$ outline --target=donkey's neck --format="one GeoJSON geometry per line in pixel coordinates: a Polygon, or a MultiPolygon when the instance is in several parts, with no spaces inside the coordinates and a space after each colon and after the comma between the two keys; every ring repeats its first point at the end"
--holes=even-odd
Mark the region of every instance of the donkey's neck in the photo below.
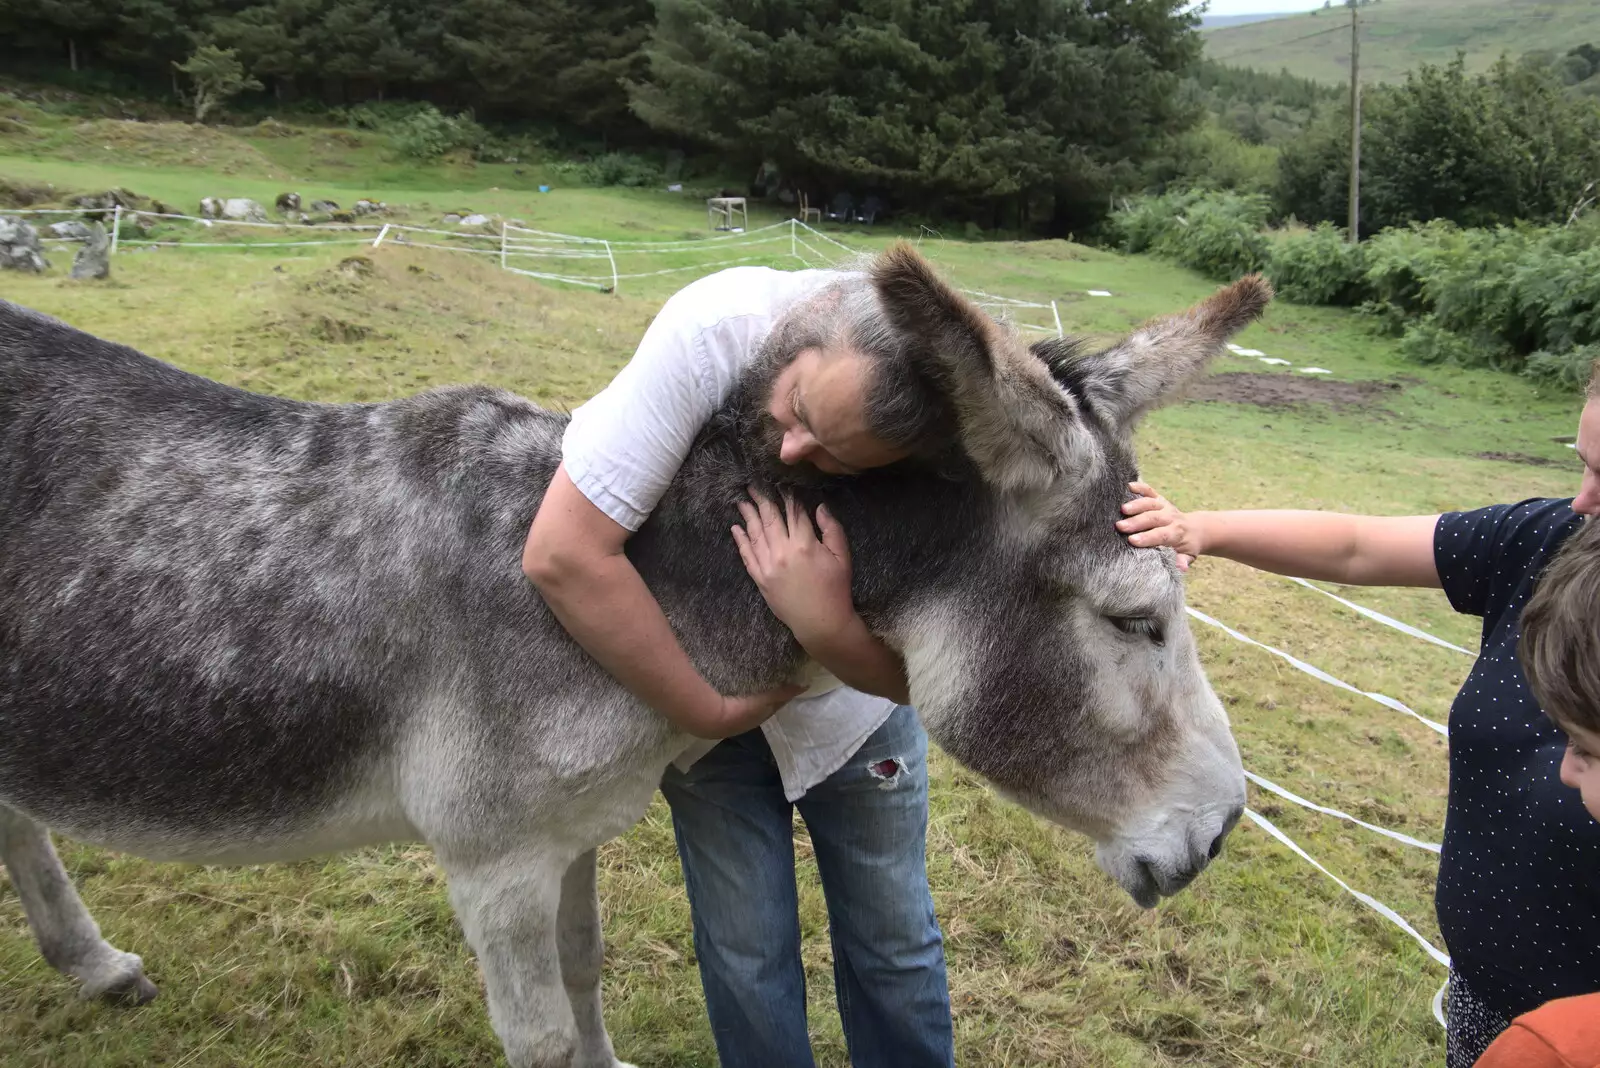
{"type": "Polygon", "coordinates": [[[784,469],[765,456],[756,425],[736,400],[707,425],[646,525],[628,542],[628,554],[662,606],[697,667],[725,693],[773,685],[791,676],[805,657],[790,633],[772,614],[741,562],[730,529],[740,520],[736,507],[752,486],[770,495],[787,490],[812,509],[824,502],[845,528],[852,554],[854,602],[870,626],[884,631],[917,592],[965,557],[987,512],[987,497],[973,480],[946,478],[906,464],[849,477],[816,479],[784,469]]]}

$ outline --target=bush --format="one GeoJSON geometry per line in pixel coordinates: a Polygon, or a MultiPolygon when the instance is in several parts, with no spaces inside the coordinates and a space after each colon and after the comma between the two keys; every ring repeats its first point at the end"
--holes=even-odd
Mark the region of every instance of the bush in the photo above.
{"type": "Polygon", "coordinates": [[[619,186],[636,188],[651,187],[665,184],[664,168],[647,158],[623,152],[612,152],[584,161],[567,161],[554,164],[551,169],[558,178],[574,184],[605,187],[619,186]]]}
{"type": "Polygon", "coordinates": [[[1269,245],[1262,231],[1271,208],[1266,196],[1190,191],[1134,199],[1112,217],[1112,230],[1128,253],[1148,251],[1216,279],[1230,280],[1259,269],[1266,263],[1269,245]]]}
{"type": "Polygon", "coordinates": [[[1310,304],[1352,305],[1362,302],[1366,293],[1367,262],[1363,246],[1349,242],[1339,229],[1324,222],[1310,232],[1281,238],[1272,246],[1266,272],[1279,296],[1294,303],[1310,304]]]}
{"type": "Polygon", "coordinates": [[[1586,387],[1591,377],[1594,364],[1600,357],[1600,344],[1579,347],[1560,353],[1541,351],[1528,356],[1526,372],[1527,376],[1543,384],[1562,389],[1581,391],[1586,387]]]}
{"type": "Polygon", "coordinates": [[[405,157],[418,160],[435,160],[453,152],[465,151],[476,154],[488,140],[488,131],[467,116],[446,116],[430,105],[418,110],[396,128],[394,138],[396,149],[405,157]]]}

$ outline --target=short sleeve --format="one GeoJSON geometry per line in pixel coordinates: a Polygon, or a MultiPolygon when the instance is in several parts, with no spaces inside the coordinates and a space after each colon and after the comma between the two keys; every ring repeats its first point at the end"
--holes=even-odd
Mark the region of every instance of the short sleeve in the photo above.
{"type": "Polygon", "coordinates": [[[698,432],[714,413],[718,398],[706,382],[704,340],[692,307],[677,307],[669,300],[647,330],[630,362],[605,389],[575,411],[563,438],[562,455],[567,473],[581,493],[605,514],[630,531],[639,530],[664,493],[686,457],[698,432]]]}
{"type": "Polygon", "coordinates": [[[1485,614],[1492,575],[1499,551],[1501,532],[1512,505],[1497,505],[1469,511],[1446,513],[1437,522],[1434,535],[1434,557],[1442,587],[1454,609],[1459,613],[1480,616],[1485,614]]]}
{"type": "Polygon", "coordinates": [[[1513,503],[1442,515],[1435,528],[1434,555],[1441,584],[1453,607],[1463,614],[1483,616],[1510,597],[1512,590],[1537,568],[1574,518],[1566,500],[1531,499],[1513,503]]]}

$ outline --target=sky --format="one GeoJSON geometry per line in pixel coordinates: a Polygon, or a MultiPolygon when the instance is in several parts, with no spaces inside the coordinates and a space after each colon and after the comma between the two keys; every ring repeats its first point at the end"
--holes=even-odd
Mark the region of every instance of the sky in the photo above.
{"type": "Polygon", "coordinates": [[[1207,13],[1213,15],[1230,15],[1306,11],[1323,7],[1323,0],[1212,0],[1207,13]]]}

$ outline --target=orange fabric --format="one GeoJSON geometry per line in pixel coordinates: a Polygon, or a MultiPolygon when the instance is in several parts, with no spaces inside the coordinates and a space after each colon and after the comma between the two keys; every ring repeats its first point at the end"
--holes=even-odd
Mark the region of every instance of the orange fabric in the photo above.
{"type": "Polygon", "coordinates": [[[1552,1001],[1517,1018],[1508,1030],[1498,1037],[1477,1062],[1475,1068],[1600,1068],[1600,993],[1552,1001]]]}

